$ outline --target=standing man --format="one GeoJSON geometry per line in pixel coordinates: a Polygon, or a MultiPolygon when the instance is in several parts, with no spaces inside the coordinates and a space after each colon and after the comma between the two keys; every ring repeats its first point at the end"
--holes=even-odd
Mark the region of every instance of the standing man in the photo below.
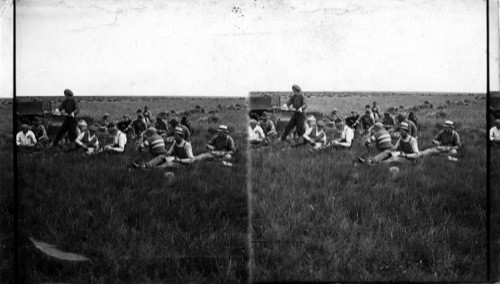
{"type": "Polygon", "coordinates": [[[284,131],[281,137],[281,141],[285,141],[287,136],[294,127],[296,127],[297,134],[301,137],[305,132],[304,126],[305,122],[304,110],[307,108],[307,103],[306,105],[305,99],[301,91],[301,88],[297,85],[293,85],[292,88],[294,94],[291,96],[286,105],[289,109],[294,110],[294,114],[286,126],[284,131]]]}
{"type": "Polygon", "coordinates": [[[57,146],[63,135],[67,132],[70,140],[70,149],[76,148],[75,141],[77,137],[77,127],[78,123],[76,117],[76,116],[80,111],[77,101],[74,98],[73,93],[70,89],[65,89],[64,92],[65,98],[61,104],[56,110],[56,112],[64,111],[67,115],[67,116],[61,127],[58,132],[54,141],[53,142],[53,147],[57,146]]]}

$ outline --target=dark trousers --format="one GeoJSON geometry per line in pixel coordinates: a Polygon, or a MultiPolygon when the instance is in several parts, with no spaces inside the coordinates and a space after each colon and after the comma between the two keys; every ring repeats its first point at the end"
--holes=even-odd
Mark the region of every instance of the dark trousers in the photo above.
{"type": "Polygon", "coordinates": [[[281,140],[284,141],[290,132],[294,127],[296,127],[296,131],[299,136],[302,136],[305,132],[304,126],[305,120],[305,116],[303,113],[299,112],[295,112],[289,122],[286,126],[284,131],[281,137],[281,140]]]}
{"type": "Polygon", "coordinates": [[[78,123],[75,117],[67,116],[61,127],[57,133],[55,140],[54,140],[52,145],[57,146],[63,135],[67,132],[68,132],[68,137],[72,143],[73,142],[75,141],[77,137],[77,129],[78,123]]]}

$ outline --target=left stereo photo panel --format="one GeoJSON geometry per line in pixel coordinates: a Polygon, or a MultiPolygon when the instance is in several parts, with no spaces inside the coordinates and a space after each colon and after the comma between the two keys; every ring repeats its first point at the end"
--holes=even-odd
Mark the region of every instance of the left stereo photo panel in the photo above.
{"type": "Polygon", "coordinates": [[[246,175],[246,126],[245,103],[244,98],[120,97],[79,97],[68,89],[58,97],[17,97],[17,123],[20,131],[16,136],[18,156],[18,176],[17,189],[20,195],[19,242],[21,280],[30,281],[69,281],[82,282],[115,280],[130,281],[244,281],[247,277],[247,264],[246,231],[247,226],[246,175]]]}

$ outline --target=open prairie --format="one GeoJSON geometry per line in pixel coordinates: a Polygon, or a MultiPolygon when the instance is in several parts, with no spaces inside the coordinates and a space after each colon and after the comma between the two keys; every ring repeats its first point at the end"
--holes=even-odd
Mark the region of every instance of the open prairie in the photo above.
{"type": "MultiPolygon", "coordinates": [[[[192,142],[194,155],[204,152],[206,143],[214,135],[219,124],[227,124],[236,143],[237,152],[232,159],[233,167],[225,167],[219,162],[199,162],[175,173],[175,180],[171,183],[164,176],[164,170],[129,170],[126,165],[142,156],[128,143],[124,155],[112,156],[102,154],[86,158],[79,152],[64,153],[51,150],[29,153],[19,153],[17,190],[20,198],[19,214],[20,272],[26,282],[148,282],[152,281],[175,282],[237,282],[244,281],[248,278],[246,162],[246,118],[243,98],[211,98],[125,97],[77,97],[80,101],[81,117],[98,120],[106,111],[115,121],[125,114],[134,118],[136,109],[148,106],[154,117],[161,112],[187,112],[194,131],[192,142]],[[91,260],[84,262],[69,262],[49,257],[37,250],[29,241],[30,237],[56,246],[62,251],[80,254],[91,260]]],[[[50,98],[53,110],[61,98],[50,98]]],[[[6,164],[8,174],[13,171],[6,164]]]]}
{"type": "MultiPolygon", "coordinates": [[[[458,162],[449,161],[444,157],[424,157],[414,164],[399,164],[399,173],[394,178],[388,170],[390,165],[367,166],[354,161],[366,151],[360,136],[356,135],[353,147],[349,150],[330,149],[312,153],[305,147],[283,150],[274,146],[251,152],[252,245],[255,258],[253,264],[255,281],[283,280],[338,281],[486,281],[486,131],[485,94],[438,95],[416,94],[408,95],[367,93],[350,95],[305,93],[309,112],[319,116],[330,113],[333,108],[338,108],[341,114],[349,114],[353,109],[361,112],[365,105],[377,100],[382,112],[390,108],[406,112],[415,111],[421,126],[418,139],[419,150],[431,147],[431,141],[447,118],[454,121],[463,145],[457,156],[458,162]]],[[[288,94],[273,93],[282,95],[282,105],[288,94]]]]}

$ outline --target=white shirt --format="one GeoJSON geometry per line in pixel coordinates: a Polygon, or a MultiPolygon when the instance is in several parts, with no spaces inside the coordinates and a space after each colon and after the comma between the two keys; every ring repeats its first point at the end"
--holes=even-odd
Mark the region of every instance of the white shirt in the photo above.
{"type": "Polygon", "coordinates": [[[353,138],[354,138],[354,132],[351,128],[346,125],[344,125],[344,127],[341,131],[341,135],[339,139],[338,139],[335,141],[341,142],[343,146],[349,147],[351,146],[353,138]]]}
{"type": "Polygon", "coordinates": [[[259,126],[257,124],[253,130],[251,126],[248,127],[249,136],[249,140],[252,141],[261,141],[265,139],[265,135],[262,128],[259,126]]]}
{"type": "Polygon", "coordinates": [[[124,152],[125,146],[127,142],[127,138],[125,134],[122,132],[118,130],[117,131],[117,132],[113,138],[113,144],[109,145],[114,151],[119,152],[124,152]]]}
{"type": "Polygon", "coordinates": [[[37,141],[34,134],[31,130],[28,130],[25,135],[22,131],[17,134],[16,137],[16,145],[19,146],[36,146],[34,145],[38,142],[37,141]]]}
{"type": "Polygon", "coordinates": [[[490,135],[490,141],[500,141],[500,129],[495,126],[491,128],[489,133],[490,135]]]}
{"type": "MultiPolygon", "coordinates": [[[[76,138],[75,143],[81,146],[83,145],[83,143],[82,141],[84,136],[86,132],[82,132],[79,136],[78,134],[77,140],[76,138]]],[[[90,132],[89,134],[89,138],[87,139],[91,140],[95,137],[97,136],[95,135],[90,135],[90,132]]],[[[95,145],[96,145],[96,149],[100,148],[99,147],[99,142],[97,139],[95,145]]]]}

